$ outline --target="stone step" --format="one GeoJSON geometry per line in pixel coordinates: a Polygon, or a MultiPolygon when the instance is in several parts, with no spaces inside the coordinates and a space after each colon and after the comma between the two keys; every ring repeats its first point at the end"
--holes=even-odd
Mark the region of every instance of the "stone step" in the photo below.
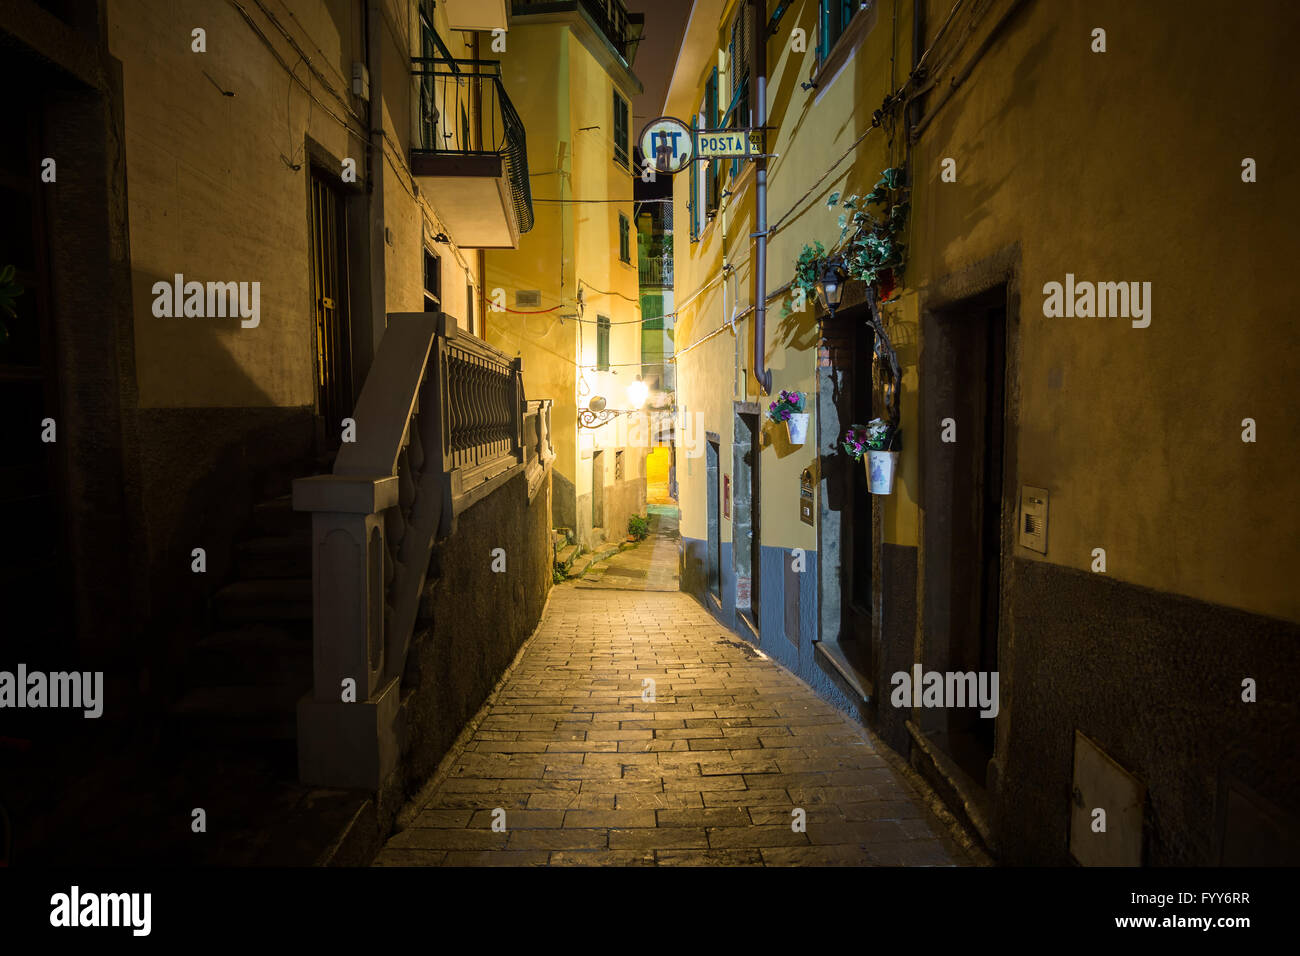
{"type": "Polygon", "coordinates": [[[310,534],[311,520],[310,513],[293,511],[291,495],[283,495],[260,502],[254,506],[251,522],[248,531],[250,537],[282,537],[297,534],[310,534]]]}
{"type": "Polygon", "coordinates": [[[241,628],[219,631],[203,639],[190,650],[186,665],[187,683],[190,688],[230,685],[269,685],[285,683],[298,684],[312,676],[312,649],[310,629],[294,624],[283,626],[253,624],[241,628]]]}
{"type": "Polygon", "coordinates": [[[302,528],[287,536],[271,536],[252,538],[237,544],[236,575],[241,579],[298,578],[311,578],[311,541],[309,528],[302,528]]]}
{"type": "Polygon", "coordinates": [[[568,544],[557,553],[555,560],[555,565],[562,570],[567,570],[572,564],[578,553],[579,549],[576,544],[568,544]]]}
{"type": "Polygon", "coordinates": [[[171,709],[167,732],[180,742],[220,740],[272,740],[291,741],[296,739],[296,712],[298,700],[310,690],[310,678],[300,682],[263,685],[234,685],[192,688],[171,709]]]}
{"type": "Polygon", "coordinates": [[[241,580],[222,588],[214,597],[214,610],[217,620],[226,624],[242,624],[275,621],[310,621],[312,616],[312,586],[309,578],[272,578],[257,580],[241,580]]]}

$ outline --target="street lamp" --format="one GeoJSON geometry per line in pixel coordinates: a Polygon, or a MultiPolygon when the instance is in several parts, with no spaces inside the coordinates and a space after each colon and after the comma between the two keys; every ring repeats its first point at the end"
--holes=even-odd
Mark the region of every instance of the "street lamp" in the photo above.
{"type": "Polygon", "coordinates": [[[642,377],[638,375],[635,381],[631,383],[627,386],[627,393],[631,410],[639,410],[644,406],[648,398],[649,392],[649,388],[647,384],[643,382],[642,377]]]}
{"type": "Polygon", "coordinates": [[[839,256],[828,259],[822,275],[815,283],[816,290],[829,314],[832,318],[842,301],[845,280],[847,276],[839,256]]]}

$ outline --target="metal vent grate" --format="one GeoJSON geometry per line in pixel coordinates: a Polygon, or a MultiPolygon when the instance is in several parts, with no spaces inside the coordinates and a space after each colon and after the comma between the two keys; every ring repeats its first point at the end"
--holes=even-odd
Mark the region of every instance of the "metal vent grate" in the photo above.
{"type": "Polygon", "coordinates": [[[541,295],[540,290],[516,290],[515,295],[515,305],[518,307],[539,307],[541,304],[541,295]]]}

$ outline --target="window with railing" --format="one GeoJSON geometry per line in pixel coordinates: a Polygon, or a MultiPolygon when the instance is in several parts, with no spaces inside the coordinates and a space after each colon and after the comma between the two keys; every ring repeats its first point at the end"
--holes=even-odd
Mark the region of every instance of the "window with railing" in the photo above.
{"type": "Polygon", "coordinates": [[[420,55],[411,60],[414,99],[412,108],[419,111],[416,118],[417,140],[412,146],[412,153],[456,154],[473,156],[500,155],[520,232],[529,232],[534,221],[524,124],[505,90],[499,61],[454,58],[434,27],[430,2],[423,0],[420,5],[420,55]]]}

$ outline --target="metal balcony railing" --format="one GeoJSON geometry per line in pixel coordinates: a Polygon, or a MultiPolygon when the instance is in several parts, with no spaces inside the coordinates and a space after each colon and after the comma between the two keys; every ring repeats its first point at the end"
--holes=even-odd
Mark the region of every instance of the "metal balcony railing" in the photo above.
{"type": "Polygon", "coordinates": [[[669,256],[645,257],[640,259],[638,264],[639,274],[639,283],[642,288],[671,288],[673,284],[673,260],[670,255],[669,256]]]}
{"type": "Polygon", "coordinates": [[[630,41],[627,9],[622,0],[513,0],[513,10],[516,15],[532,13],[548,13],[581,7],[601,30],[620,55],[626,61],[630,41]]]}
{"type": "Polygon", "coordinates": [[[534,224],[524,123],[506,93],[498,61],[428,57],[412,58],[411,72],[416,89],[417,139],[412,148],[413,153],[473,156],[501,155],[520,232],[528,232],[534,224]]]}

